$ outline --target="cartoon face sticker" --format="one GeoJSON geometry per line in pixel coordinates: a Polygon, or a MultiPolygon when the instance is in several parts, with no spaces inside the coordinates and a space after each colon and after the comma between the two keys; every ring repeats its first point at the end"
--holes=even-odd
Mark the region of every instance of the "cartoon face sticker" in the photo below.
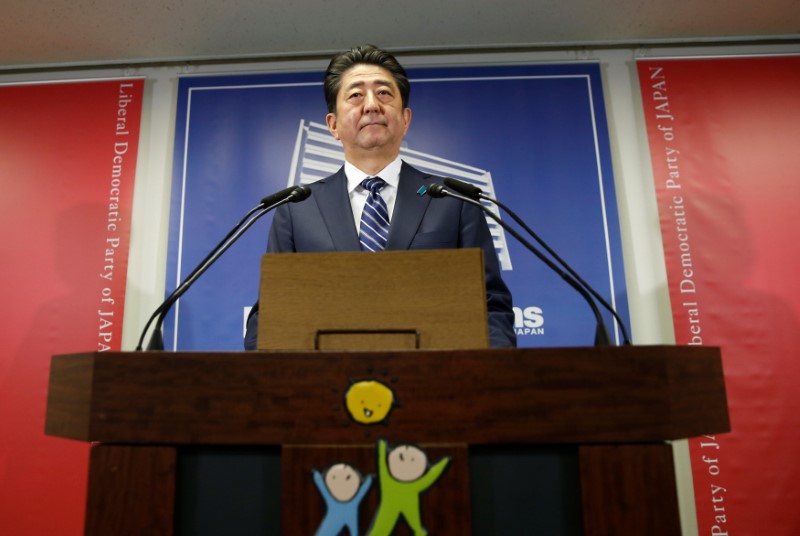
{"type": "Polygon", "coordinates": [[[389,473],[397,480],[403,482],[411,482],[420,478],[427,471],[427,458],[425,453],[418,448],[412,445],[400,445],[392,450],[388,456],[388,465],[389,473]]]}
{"type": "Polygon", "coordinates": [[[394,403],[394,396],[391,390],[385,385],[376,381],[369,380],[356,382],[352,384],[345,395],[346,407],[352,419],[363,424],[372,424],[381,422],[387,417],[394,403]]]}
{"type": "Polygon", "coordinates": [[[340,502],[348,502],[354,498],[361,484],[361,476],[353,467],[345,463],[340,463],[330,467],[325,473],[324,480],[327,487],[333,497],[340,502]]]}

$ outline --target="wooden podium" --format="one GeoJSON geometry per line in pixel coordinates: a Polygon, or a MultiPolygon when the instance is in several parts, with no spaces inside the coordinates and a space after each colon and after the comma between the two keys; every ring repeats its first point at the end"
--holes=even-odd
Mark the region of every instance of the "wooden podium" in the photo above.
{"type": "MultiPolygon", "coordinates": [[[[174,535],[176,524],[176,481],[179,446],[276,446],[281,448],[281,525],[283,534],[313,535],[325,511],[310,473],[345,460],[375,474],[377,440],[419,445],[432,462],[448,455],[452,461],[435,486],[424,494],[423,525],[436,536],[466,536],[473,531],[470,485],[471,449],[487,446],[568,445],[578,452],[582,526],[585,535],[676,535],[680,530],[671,446],[666,441],[730,430],[719,349],[666,346],[489,350],[481,250],[459,250],[439,252],[265,255],[262,287],[258,353],[95,353],[53,356],[45,430],[50,435],[95,443],[91,448],[86,536],[174,535]],[[345,396],[352,383],[373,380],[389,387],[396,402],[387,419],[379,424],[358,424],[346,410],[345,396]]],[[[374,510],[377,492],[371,489],[364,506],[374,510]]]]}
{"type": "Polygon", "coordinates": [[[263,256],[258,345],[258,350],[455,349],[489,348],[487,308],[482,249],[473,248],[449,250],[385,251],[374,253],[352,252],[269,254],[263,256]]]}
{"type": "MultiPolygon", "coordinates": [[[[281,445],[285,454],[295,445],[328,446],[365,446],[382,437],[390,441],[412,441],[422,445],[563,444],[579,445],[584,534],[680,534],[671,448],[665,441],[730,430],[719,349],[655,346],[546,349],[326,352],[192,353],[97,353],[53,356],[45,432],[60,437],[101,443],[92,447],[86,535],[173,534],[174,518],[176,445],[281,445]],[[377,428],[350,423],[343,407],[343,393],[353,379],[377,378],[392,386],[400,405],[391,413],[388,425],[377,428]]],[[[463,534],[463,494],[454,493],[461,510],[449,511],[446,503],[432,506],[448,528],[431,534],[463,534]]],[[[293,483],[284,476],[283,515],[307,504],[307,498],[292,496],[293,483]]],[[[454,487],[465,483],[463,459],[453,467],[454,487]]],[[[303,533],[285,528],[285,534],[303,533]]]]}

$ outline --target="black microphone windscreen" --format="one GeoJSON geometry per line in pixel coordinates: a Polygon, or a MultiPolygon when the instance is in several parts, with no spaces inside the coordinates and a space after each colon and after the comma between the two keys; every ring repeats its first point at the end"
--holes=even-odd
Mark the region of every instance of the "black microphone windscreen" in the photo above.
{"type": "Polygon", "coordinates": [[[297,186],[292,186],[270,195],[262,199],[260,203],[265,206],[270,206],[281,201],[289,196],[296,190],[297,186]]]}
{"type": "Polygon", "coordinates": [[[446,196],[445,190],[442,184],[438,183],[431,183],[427,188],[427,192],[429,196],[436,198],[440,198],[446,196]]]}
{"type": "Polygon", "coordinates": [[[299,202],[304,200],[308,198],[311,194],[311,189],[307,186],[301,185],[293,188],[293,190],[290,196],[290,202],[299,202]]]}
{"type": "Polygon", "coordinates": [[[471,199],[478,200],[483,192],[480,188],[466,182],[454,179],[448,177],[444,179],[444,183],[453,190],[471,199]]]}

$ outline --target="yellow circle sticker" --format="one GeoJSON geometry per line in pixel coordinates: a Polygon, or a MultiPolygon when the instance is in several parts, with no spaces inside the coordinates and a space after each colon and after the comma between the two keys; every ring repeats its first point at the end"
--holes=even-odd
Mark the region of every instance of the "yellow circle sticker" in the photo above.
{"type": "Polygon", "coordinates": [[[394,403],[394,395],[390,388],[379,382],[370,380],[356,382],[352,384],[345,395],[345,401],[347,409],[352,419],[363,424],[372,424],[381,422],[387,417],[394,403]]]}

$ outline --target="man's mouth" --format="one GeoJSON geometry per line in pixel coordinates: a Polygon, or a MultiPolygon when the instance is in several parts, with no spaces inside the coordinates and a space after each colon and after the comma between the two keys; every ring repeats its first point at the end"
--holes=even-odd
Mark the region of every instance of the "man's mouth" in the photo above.
{"type": "Polygon", "coordinates": [[[386,126],[385,122],[376,121],[372,121],[364,124],[360,127],[361,129],[372,126],[386,126]]]}

